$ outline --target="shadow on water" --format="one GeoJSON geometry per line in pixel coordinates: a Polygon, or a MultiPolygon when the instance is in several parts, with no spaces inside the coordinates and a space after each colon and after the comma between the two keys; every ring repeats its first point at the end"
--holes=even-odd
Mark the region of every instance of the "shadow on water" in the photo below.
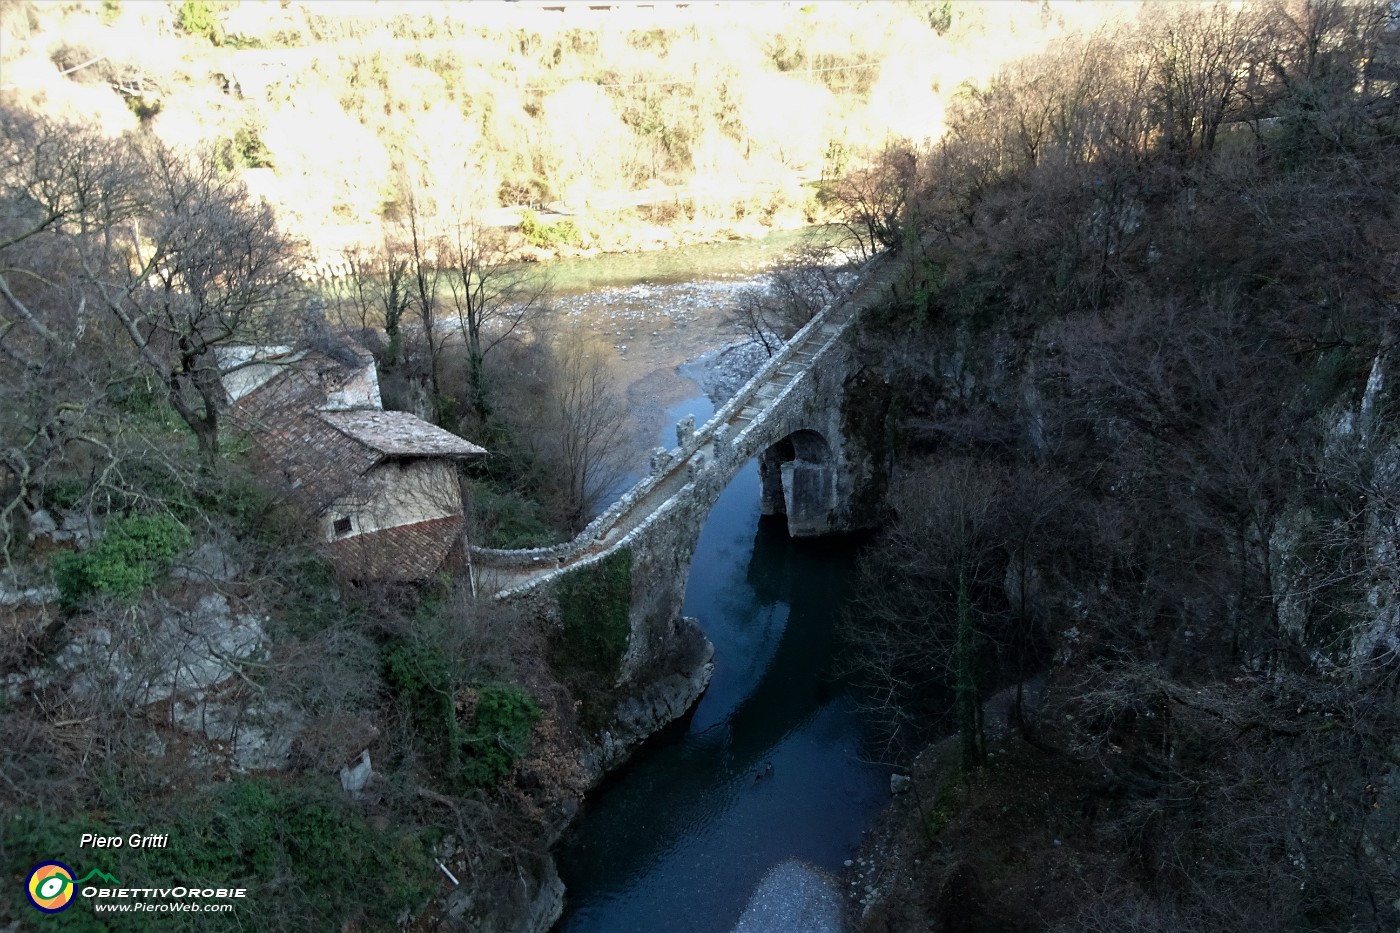
{"type": "Polygon", "coordinates": [[[684,611],[698,619],[717,648],[712,685],[689,717],[656,738],[626,769],[591,797],[582,820],[560,852],[560,869],[570,893],[560,931],[729,931],[767,868],[792,856],[832,870],[841,867],[882,799],[885,771],[860,760],[866,728],[847,687],[831,676],[837,618],[851,595],[857,539],[791,541],[781,520],[759,520],[757,469],[749,464],[721,495],[698,540],[684,611]]]}

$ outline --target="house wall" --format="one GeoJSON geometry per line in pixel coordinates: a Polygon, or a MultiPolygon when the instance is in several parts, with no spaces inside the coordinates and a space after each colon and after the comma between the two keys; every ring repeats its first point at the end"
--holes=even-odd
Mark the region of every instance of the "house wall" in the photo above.
{"type": "Polygon", "coordinates": [[[462,514],[462,505],[456,469],[452,461],[440,459],[427,459],[387,461],[372,468],[347,495],[337,498],[321,515],[322,532],[327,542],[393,527],[462,514]],[[337,519],[350,518],[352,528],[348,534],[337,533],[334,526],[337,519]]]}

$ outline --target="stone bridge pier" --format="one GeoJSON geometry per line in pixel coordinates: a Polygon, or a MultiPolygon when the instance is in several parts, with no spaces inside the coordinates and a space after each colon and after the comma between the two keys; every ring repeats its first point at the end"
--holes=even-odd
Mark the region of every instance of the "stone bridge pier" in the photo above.
{"type": "Polygon", "coordinates": [[[843,513],[838,495],[837,461],[830,443],[816,430],[802,428],[767,448],[759,455],[758,463],[761,485],[760,511],[764,515],[785,515],[790,537],[804,537],[822,535],[833,531],[832,517],[843,513]]]}

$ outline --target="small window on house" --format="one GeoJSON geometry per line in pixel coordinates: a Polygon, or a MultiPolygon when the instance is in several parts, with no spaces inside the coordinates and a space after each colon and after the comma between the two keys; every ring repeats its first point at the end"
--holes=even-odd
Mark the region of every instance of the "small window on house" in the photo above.
{"type": "Polygon", "coordinates": [[[338,536],[348,535],[352,530],[352,525],[350,517],[341,517],[334,520],[333,525],[334,533],[338,536]]]}

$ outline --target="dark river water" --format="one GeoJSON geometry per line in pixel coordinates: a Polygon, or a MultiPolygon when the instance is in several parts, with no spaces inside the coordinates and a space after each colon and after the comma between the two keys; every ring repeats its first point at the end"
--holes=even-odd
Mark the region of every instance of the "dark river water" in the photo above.
{"type": "MultiPolygon", "coordinates": [[[[566,910],[557,931],[730,931],[766,870],[792,856],[830,870],[840,870],[879,805],[888,799],[887,770],[862,761],[865,724],[850,691],[831,676],[836,622],[851,593],[856,542],[850,538],[792,541],[781,520],[760,519],[757,468],[752,463],[724,490],[697,543],[684,612],[697,618],[716,647],[714,680],[692,715],[652,740],[629,765],[589,799],[583,817],[559,853],[560,870],[568,889],[566,910]]],[[[708,402],[677,405],[702,417],[708,402]]]]}

